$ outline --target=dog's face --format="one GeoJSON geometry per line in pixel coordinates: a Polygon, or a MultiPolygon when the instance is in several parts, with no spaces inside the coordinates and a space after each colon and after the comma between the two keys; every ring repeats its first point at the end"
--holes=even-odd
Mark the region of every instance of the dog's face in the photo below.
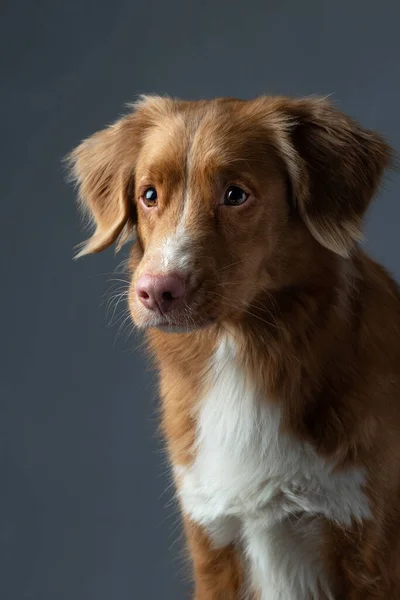
{"type": "Polygon", "coordinates": [[[135,177],[135,202],[140,253],[136,252],[135,267],[130,296],[130,303],[133,319],[140,326],[172,326],[176,328],[195,328],[206,325],[248,307],[261,287],[269,284],[268,271],[288,221],[287,185],[283,165],[244,110],[246,103],[234,106],[219,104],[209,110],[207,105],[198,107],[195,111],[180,110],[167,115],[146,132],[137,162],[135,177]],[[153,294],[157,307],[152,306],[153,294]]]}
{"type": "Polygon", "coordinates": [[[226,99],[198,102],[186,102],[146,97],[127,117],[82,143],[70,156],[83,202],[98,227],[81,254],[100,251],[135,228],[137,238],[131,254],[132,277],[129,300],[133,321],[140,327],[155,327],[171,331],[192,330],[239,316],[257,306],[263,294],[294,282],[310,259],[310,251],[348,256],[359,232],[360,222],[388,161],[388,149],[379,137],[363,130],[321,100],[298,101],[279,98],[262,98],[252,101],[226,99]]]}

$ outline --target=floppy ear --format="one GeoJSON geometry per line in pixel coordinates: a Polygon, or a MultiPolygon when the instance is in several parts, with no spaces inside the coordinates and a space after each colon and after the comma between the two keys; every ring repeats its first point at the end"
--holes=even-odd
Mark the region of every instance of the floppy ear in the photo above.
{"type": "Polygon", "coordinates": [[[108,247],[118,239],[117,251],[128,238],[136,223],[136,212],[133,200],[135,167],[142,145],[144,135],[148,129],[174,110],[174,103],[171,98],[166,97],[142,95],[137,102],[130,105],[132,112],[112,125],[83,141],[67,158],[70,167],[71,179],[77,183],[81,208],[88,214],[90,221],[94,222],[95,230],[91,238],[81,245],[81,249],[76,258],[90,253],[99,252],[108,247]]]}
{"type": "Polygon", "coordinates": [[[389,165],[392,155],[392,150],[380,136],[373,132],[363,129],[354,121],[335,109],[325,99],[305,99],[303,100],[281,100],[280,109],[285,116],[287,124],[286,131],[289,137],[289,142],[294,152],[285,152],[284,160],[288,163],[296,204],[299,212],[313,236],[324,246],[342,256],[348,257],[356,241],[362,238],[361,229],[363,217],[378,187],[385,169],[389,165]]]}
{"type": "Polygon", "coordinates": [[[114,124],[83,141],[67,158],[71,171],[71,178],[76,181],[79,193],[79,200],[81,207],[95,226],[95,230],[92,236],[81,245],[81,249],[76,258],[91,253],[102,251],[109,246],[119,238],[118,250],[133,228],[135,222],[134,205],[132,201],[134,169],[140,145],[140,135],[134,114],[121,119],[114,124]]]}

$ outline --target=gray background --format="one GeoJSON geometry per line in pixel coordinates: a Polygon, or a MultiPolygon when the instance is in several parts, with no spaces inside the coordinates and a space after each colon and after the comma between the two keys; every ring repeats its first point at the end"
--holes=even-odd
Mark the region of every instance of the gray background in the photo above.
{"type": "MultiPolygon", "coordinates": [[[[120,260],[111,251],[73,263],[72,247],[82,240],[72,189],[65,184],[60,159],[83,138],[114,119],[139,92],[159,92],[191,98],[230,95],[249,97],[259,93],[332,94],[337,104],[368,126],[382,131],[400,151],[399,2],[295,0],[263,1],[202,0],[138,1],[132,0],[41,0],[34,2],[12,0],[0,4],[2,80],[1,99],[1,275],[0,482],[0,597],[5,600],[175,600],[189,598],[175,509],[171,502],[166,464],[158,437],[154,380],[138,348],[141,339],[118,333],[119,323],[109,327],[104,293],[119,282],[109,282],[120,260]]],[[[400,179],[392,173],[371,213],[367,225],[369,251],[399,277],[400,273],[398,226],[400,214],[400,179]]],[[[123,318],[123,310],[117,310],[116,320],[123,318]]]]}

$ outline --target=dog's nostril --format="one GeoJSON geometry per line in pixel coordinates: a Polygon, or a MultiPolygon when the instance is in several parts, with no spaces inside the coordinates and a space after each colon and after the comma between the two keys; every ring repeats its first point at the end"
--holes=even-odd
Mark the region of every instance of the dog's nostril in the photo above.
{"type": "Polygon", "coordinates": [[[163,300],[168,302],[173,300],[174,298],[171,292],[167,291],[162,293],[162,298],[163,300]]]}
{"type": "Polygon", "coordinates": [[[149,294],[144,290],[140,290],[138,294],[140,298],[144,299],[146,299],[144,300],[149,299],[149,294]]]}

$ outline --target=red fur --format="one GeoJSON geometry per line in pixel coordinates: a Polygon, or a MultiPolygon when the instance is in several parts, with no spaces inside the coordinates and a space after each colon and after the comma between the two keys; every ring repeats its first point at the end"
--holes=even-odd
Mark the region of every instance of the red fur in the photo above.
{"type": "MultiPolygon", "coordinates": [[[[94,219],[96,231],[81,253],[98,252],[135,228],[138,236],[131,253],[132,282],[129,303],[136,326],[146,329],[160,379],[164,430],[172,463],[182,465],[193,462],[196,421],[194,409],[204,390],[207,371],[221,331],[235,331],[241,361],[257,386],[282,405],[284,430],[296,438],[308,441],[321,456],[334,461],[338,469],[361,466],[367,474],[366,489],[373,518],[347,528],[327,521],[324,530],[324,562],[337,598],[351,600],[400,598],[400,329],[400,296],[398,287],[384,269],[367,257],[358,245],[362,219],[390,161],[391,150],[379,136],[364,129],[320,99],[262,98],[247,102],[233,99],[193,102],[147,97],[118,123],[83,142],[70,157],[83,202],[94,219]],[[139,304],[134,288],[140,275],[157,269],[162,259],[162,243],[177,226],[190,197],[186,228],[190,233],[192,263],[184,311],[164,317],[169,325],[187,326],[188,333],[167,333],[152,326],[160,324],[139,304]],[[251,196],[242,207],[226,207],[220,202],[229,184],[241,185],[251,196]],[[157,186],[159,201],[155,210],[145,210],[140,198],[148,185],[157,186]]],[[[189,547],[194,563],[197,600],[238,600],[245,567],[242,558],[232,546],[216,552],[205,532],[185,518],[189,547]]]]}

